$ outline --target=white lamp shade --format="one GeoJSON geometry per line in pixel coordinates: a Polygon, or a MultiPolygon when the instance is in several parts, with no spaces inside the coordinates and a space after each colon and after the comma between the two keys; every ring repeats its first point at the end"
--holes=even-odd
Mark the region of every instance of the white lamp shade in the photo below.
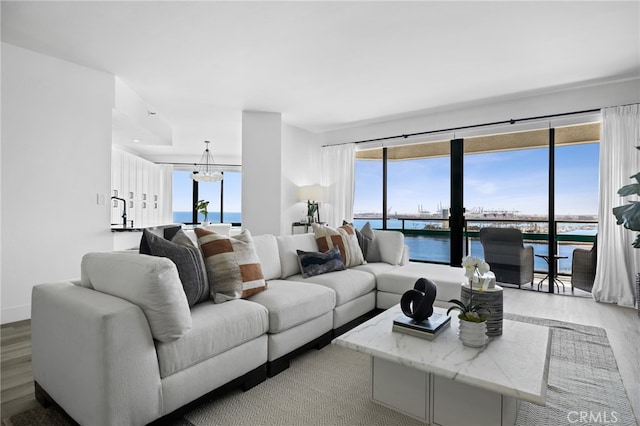
{"type": "Polygon", "coordinates": [[[300,186],[298,189],[298,200],[302,202],[311,201],[321,202],[325,200],[325,187],[318,185],[309,185],[305,186],[300,186]]]}

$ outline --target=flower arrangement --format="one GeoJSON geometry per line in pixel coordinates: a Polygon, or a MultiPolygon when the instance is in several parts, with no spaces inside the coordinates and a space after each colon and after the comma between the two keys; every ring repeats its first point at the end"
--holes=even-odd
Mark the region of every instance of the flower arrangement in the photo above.
{"type": "Polygon", "coordinates": [[[315,217],[318,210],[318,203],[310,200],[308,200],[307,203],[307,216],[309,220],[309,224],[315,222],[314,217],[315,217]]]}
{"type": "Polygon", "coordinates": [[[480,278],[485,274],[491,270],[487,262],[482,259],[476,257],[470,256],[465,256],[462,261],[462,265],[465,269],[465,275],[469,280],[470,287],[478,287],[480,282],[480,278]]]}
{"type": "Polygon", "coordinates": [[[480,277],[491,270],[489,266],[483,259],[471,256],[467,256],[463,258],[462,264],[465,269],[465,276],[469,279],[470,293],[469,303],[465,304],[461,301],[457,299],[452,299],[447,302],[455,304],[447,310],[447,314],[456,309],[461,312],[458,317],[461,320],[473,322],[485,322],[486,318],[480,315],[480,311],[484,309],[482,304],[473,305],[473,291],[474,283],[476,288],[481,291],[482,289],[479,284],[480,282],[480,277]]]}

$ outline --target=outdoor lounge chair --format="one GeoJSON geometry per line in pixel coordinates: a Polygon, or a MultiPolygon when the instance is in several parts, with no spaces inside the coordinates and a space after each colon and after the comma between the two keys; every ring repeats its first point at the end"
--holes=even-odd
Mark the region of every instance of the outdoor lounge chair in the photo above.
{"type": "Polygon", "coordinates": [[[534,259],[533,246],[524,246],[522,234],[520,230],[513,228],[501,228],[487,227],[480,230],[480,240],[483,247],[485,261],[490,265],[491,271],[495,274],[497,283],[506,283],[518,285],[519,289],[524,284],[533,284],[534,259]]]}
{"type": "Polygon", "coordinates": [[[597,236],[591,249],[574,249],[572,260],[572,270],[571,283],[572,289],[577,288],[587,292],[591,292],[594,282],[596,271],[597,241],[597,236]]]}

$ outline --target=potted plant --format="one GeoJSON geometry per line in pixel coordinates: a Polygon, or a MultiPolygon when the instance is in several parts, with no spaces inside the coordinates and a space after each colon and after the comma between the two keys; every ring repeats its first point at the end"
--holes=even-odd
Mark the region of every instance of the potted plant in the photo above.
{"type": "Polygon", "coordinates": [[[476,347],[481,347],[485,345],[487,341],[486,330],[487,332],[486,324],[487,318],[482,316],[481,312],[487,311],[482,304],[474,304],[473,297],[473,287],[481,290],[480,283],[481,277],[490,269],[488,264],[482,259],[471,256],[466,256],[463,260],[462,264],[465,269],[465,276],[469,279],[470,293],[469,302],[466,304],[457,299],[452,299],[448,302],[455,304],[447,310],[447,316],[453,310],[459,310],[459,338],[465,346],[476,347]]]}
{"type": "MultiPolygon", "coordinates": [[[[612,209],[618,225],[622,225],[626,228],[633,231],[640,231],[640,201],[629,201],[629,203],[612,209]]],[[[640,172],[639,172],[629,178],[634,179],[636,182],[624,186],[617,191],[618,194],[623,197],[632,195],[636,195],[640,196],[640,172]]],[[[636,297],[638,308],[638,313],[640,316],[640,272],[638,272],[636,276],[637,293],[636,297]]],[[[635,249],[640,249],[640,234],[638,234],[632,245],[635,249]]],[[[640,146],[636,146],[636,149],[640,150],[640,146]]]]}
{"type": "Polygon", "coordinates": [[[315,217],[318,210],[318,203],[313,201],[308,200],[310,201],[307,201],[307,213],[308,223],[314,223],[315,221],[315,217]]]}
{"type": "Polygon", "coordinates": [[[199,213],[203,215],[204,218],[202,224],[206,226],[209,222],[208,221],[208,209],[209,201],[202,200],[198,200],[197,204],[196,205],[196,209],[199,213]]]}

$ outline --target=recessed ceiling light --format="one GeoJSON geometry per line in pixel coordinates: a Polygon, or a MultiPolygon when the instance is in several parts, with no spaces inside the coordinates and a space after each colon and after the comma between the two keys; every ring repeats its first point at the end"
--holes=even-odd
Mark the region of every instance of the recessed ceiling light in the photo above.
{"type": "Polygon", "coordinates": [[[137,143],[141,142],[140,141],[139,139],[132,139],[132,142],[137,143]]]}

